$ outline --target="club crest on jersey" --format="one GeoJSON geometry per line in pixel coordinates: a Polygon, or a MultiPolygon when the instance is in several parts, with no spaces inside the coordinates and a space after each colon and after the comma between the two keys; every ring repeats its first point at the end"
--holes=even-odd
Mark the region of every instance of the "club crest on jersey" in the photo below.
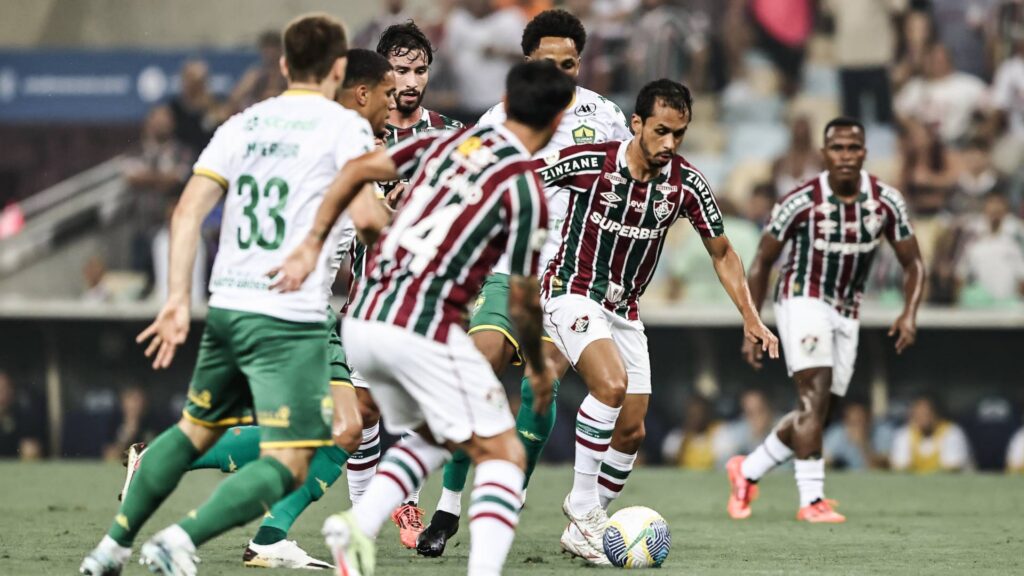
{"type": "Polygon", "coordinates": [[[811,354],[815,351],[818,344],[818,336],[809,335],[802,338],[800,342],[804,350],[807,354],[811,354]]]}
{"type": "Polygon", "coordinates": [[[578,117],[583,117],[590,116],[595,114],[597,110],[596,104],[592,103],[585,103],[581,104],[574,109],[574,114],[578,117]]]}
{"type": "Polygon", "coordinates": [[[654,217],[660,222],[663,221],[671,215],[675,209],[676,204],[666,199],[661,199],[652,203],[654,217]]]}
{"type": "Polygon", "coordinates": [[[586,333],[589,328],[589,322],[590,324],[589,316],[585,315],[576,319],[570,328],[575,332],[582,334],[582,333],[586,333]]]}
{"type": "Polygon", "coordinates": [[[582,124],[571,132],[573,139],[576,144],[591,144],[595,142],[596,138],[596,131],[592,128],[585,124],[582,124]]]}
{"type": "Polygon", "coordinates": [[[863,217],[863,222],[866,229],[870,235],[875,236],[881,230],[883,222],[883,217],[878,214],[870,214],[863,217]]]}

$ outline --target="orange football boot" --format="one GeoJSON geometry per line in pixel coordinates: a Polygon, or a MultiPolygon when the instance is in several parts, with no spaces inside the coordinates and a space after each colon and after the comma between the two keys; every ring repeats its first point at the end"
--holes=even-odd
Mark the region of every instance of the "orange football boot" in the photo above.
{"type": "Polygon", "coordinates": [[[846,521],[846,517],[834,510],[832,506],[833,501],[821,499],[803,507],[799,510],[796,517],[798,521],[806,521],[812,523],[842,523],[846,521]]]}
{"type": "Polygon", "coordinates": [[[403,546],[409,549],[416,549],[418,538],[425,528],[422,522],[424,511],[411,503],[405,503],[394,511],[391,516],[392,520],[399,529],[400,540],[403,546]]]}
{"type": "Polygon", "coordinates": [[[727,507],[728,514],[734,519],[745,519],[751,515],[750,503],[758,497],[758,487],[756,483],[750,481],[742,475],[741,466],[746,457],[742,456],[734,456],[727,461],[727,471],[731,489],[727,507]]]}

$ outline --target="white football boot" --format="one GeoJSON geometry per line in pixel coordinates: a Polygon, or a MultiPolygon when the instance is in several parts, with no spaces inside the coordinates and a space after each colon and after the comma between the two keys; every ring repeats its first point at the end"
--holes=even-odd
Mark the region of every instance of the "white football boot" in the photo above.
{"type": "Polygon", "coordinates": [[[243,554],[243,565],[247,567],[276,568],[305,569],[329,569],[333,568],[332,564],[313,558],[307,553],[293,540],[283,540],[271,544],[260,545],[250,541],[243,554]]]}

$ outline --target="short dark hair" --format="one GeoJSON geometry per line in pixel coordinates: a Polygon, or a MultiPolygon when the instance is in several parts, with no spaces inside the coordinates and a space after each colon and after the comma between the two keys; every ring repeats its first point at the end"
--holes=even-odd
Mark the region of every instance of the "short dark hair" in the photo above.
{"type": "Polygon", "coordinates": [[[342,85],[343,90],[362,84],[374,87],[381,83],[393,68],[387,59],[374,51],[365,49],[353,49],[348,52],[348,60],[345,79],[342,85]]]}
{"type": "Polygon", "coordinates": [[[348,47],[345,29],[339,21],[325,13],[314,13],[298,17],[287,25],[283,33],[284,54],[291,80],[312,80],[318,82],[325,78],[337,59],[345,57],[348,47]]]}
{"type": "Polygon", "coordinates": [[[559,71],[555,64],[549,61],[535,61],[516,64],[508,73],[506,84],[506,98],[509,118],[535,129],[540,129],[550,124],[553,119],[570,104],[575,92],[575,83],[569,76],[559,71]]]}
{"type": "Polygon", "coordinates": [[[530,21],[524,29],[521,41],[521,45],[524,56],[528,56],[538,48],[542,38],[549,37],[568,38],[572,40],[578,53],[582,54],[586,40],[586,31],[580,20],[574,15],[562,9],[552,9],[541,12],[530,21]]]}
{"type": "Polygon", "coordinates": [[[392,25],[385,29],[380,37],[375,51],[386,58],[393,56],[404,56],[415,51],[422,51],[429,66],[433,60],[433,47],[423,31],[417,26],[412,19],[404,23],[392,25]]]}
{"type": "Polygon", "coordinates": [[[833,128],[849,127],[850,128],[858,128],[862,134],[866,137],[866,132],[863,124],[858,119],[842,116],[830,120],[826,125],[823,132],[823,141],[827,141],[829,131],[833,128]]]}
{"type": "Polygon", "coordinates": [[[663,78],[650,82],[642,87],[637,97],[634,112],[644,121],[653,114],[655,105],[659,101],[664,105],[680,112],[685,112],[688,118],[692,119],[692,96],[690,90],[684,85],[678,82],[663,78]]]}

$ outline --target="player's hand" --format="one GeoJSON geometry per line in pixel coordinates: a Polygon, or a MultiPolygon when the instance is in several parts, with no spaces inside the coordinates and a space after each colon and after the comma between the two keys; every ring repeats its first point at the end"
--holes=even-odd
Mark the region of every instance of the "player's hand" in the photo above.
{"type": "Polygon", "coordinates": [[[321,249],[317,242],[307,238],[288,256],[282,265],[269,271],[267,275],[272,279],[271,290],[282,292],[290,292],[299,290],[304,281],[315,268],[321,249]]]}
{"type": "Polygon", "coordinates": [[[895,347],[897,354],[902,354],[902,352],[914,344],[916,340],[916,323],[912,315],[906,314],[902,314],[892,325],[888,332],[889,337],[897,336],[895,347]]]}
{"type": "Polygon", "coordinates": [[[546,415],[550,409],[550,406],[553,399],[553,384],[556,379],[556,374],[553,366],[550,360],[545,359],[543,371],[537,373],[528,363],[525,372],[533,392],[534,399],[532,408],[534,413],[540,415],[546,415]]]}
{"type": "Polygon", "coordinates": [[[744,339],[741,349],[741,352],[746,362],[756,370],[759,370],[764,366],[762,361],[764,352],[762,348],[755,343],[748,340],[744,339]]]}
{"type": "Polygon", "coordinates": [[[154,321],[136,337],[136,343],[141,344],[150,339],[144,354],[148,358],[153,358],[152,368],[156,370],[168,368],[172,363],[177,347],[185,342],[190,326],[190,313],[188,301],[169,300],[163,307],[154,321]]]}
{"type": "Polygon", "coordinates": [[[776,359],[779,357],[778,348],[778,338],[763,324],[758,316],[754,315],[750,318],[744,318],[744,337],[745,343],[751,344],[760,349],[761,353],[767,352],[770,359],[776,359]]]}
{"type": "Polygon", "coordinates": [[[386,206],[393,211],[397,209],[399,203],[406,189],[406,183],[402,182],[398,182],[386,196],[385,199],[386,206]]]}

